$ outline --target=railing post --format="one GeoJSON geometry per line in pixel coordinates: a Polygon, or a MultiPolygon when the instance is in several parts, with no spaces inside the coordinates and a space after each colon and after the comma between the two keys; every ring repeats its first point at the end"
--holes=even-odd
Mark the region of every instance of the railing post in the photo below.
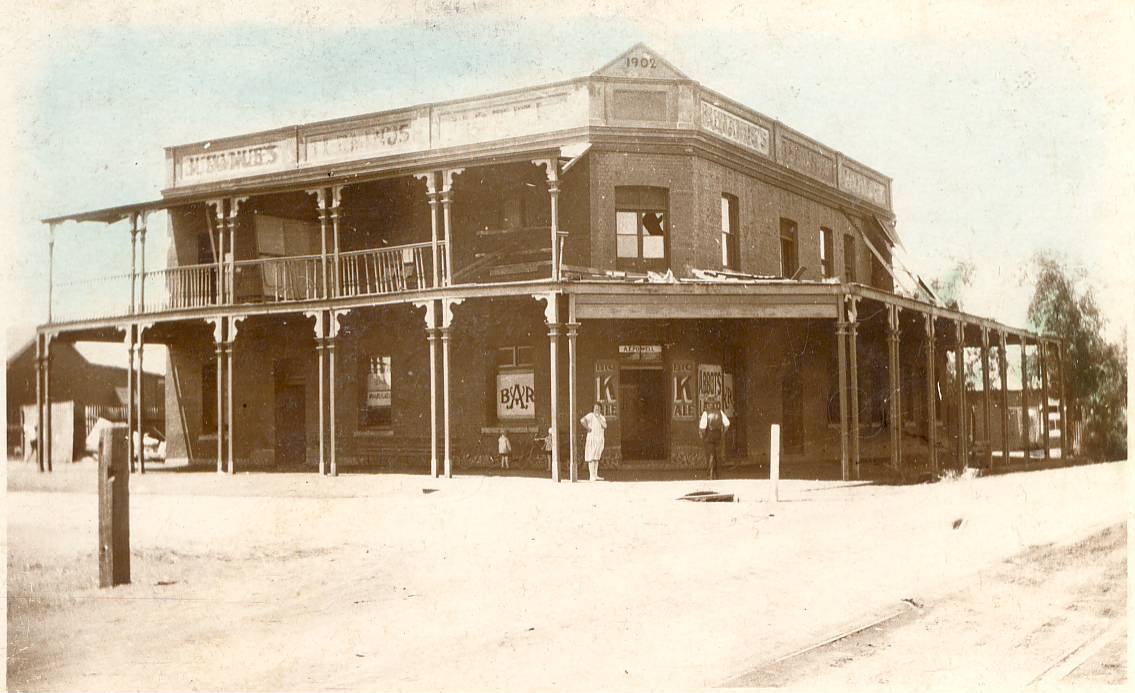
{"type": "Polygon", "coordinates": [[[146,313],[145,294],[146,268],[145,248],[146,250],[146,211],[141,211],[136,214],[140,220],[139,229],[139,259],[140,267],[139,290],[139,312],[146,313]]]}
{"type": "Polygon", "coordinates": [[[313,190],[307,190],[308,194],[316,196],[317,211],[320,226],[321,238],[321,286],[322,290],[320,298],[328,298],[328,282],[327,227],[328,216],[327,215],[326,192],[324,188],[320,188],[313,190]]]}
{"type": "Polygon", "coordinates": [[[444,263],[443,284],[447,286],[451,285],[453,268],[452,263],[452,234],[451,215],[453,176],[463,172],[465,168],[455,168],[442,171],[442,200],[444,231],[444,263]]]}
{"type": "Polygon", "coordinates": [[[426,183],[428,201],[430,206],[432,262],[432,284],[435,289],[440,286],[439,230],[438,217],[439,194],[437,189],[436,176],[434,171],[415,173],[414,177],[426,183]]]}
{"type": "Polygon", "coordinates": [[[53,276],[53,263],[55,235],[56,224],[52,223],[48,225],[48,281],[47,323],[51,324],[53,315],[53,287],[54,283],[53,276]]]}
{"type": "MultiPolygon", "coordinates": [[[[333,262],[332,269],[333,288],[332,295],[336,297],[340,296],[342,292],[340,277],[340,248],[339,235],[341,211],[341,194],[343,186],[331,186],[330,218],[332,223],[333,239],[333,262]]],[[[337,331],[333,326],[332,333],[337,331]]],[[[331,321],[334,322],[334,316],[331,321]]]]}
{"type": "MultiPolygon", "coordinates": [[[[136,305],[136,270],[137,238],[138,232],[137,213],[135,212],[130,214],[130,225],[131,256],[130,275],[130,308],[129,312],[132,316],[137,312],[136,305]]],[[[133,459],[131,456],[131,465],[133,465],[133,459]]]]}
{"type": "Polygon", "coordinates": [[[236,304],[235,293],[235,233],[237,225],[237,217],[241,203],[247,200],[247,197],[235,197],[230,199],[228,222],[227,226],[229,235],[229,254],[227,258],[227,268],[228,300],[230,305],[236,304]]]}

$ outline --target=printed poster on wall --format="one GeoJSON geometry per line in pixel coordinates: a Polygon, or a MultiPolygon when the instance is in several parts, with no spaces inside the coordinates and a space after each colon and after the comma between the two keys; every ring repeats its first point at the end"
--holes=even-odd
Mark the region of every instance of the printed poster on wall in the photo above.
{"type": "Polygon", "coordinates": [[[496,378],[497,396],[497,420],[520,419],[531,419],[535,417],[535,405],[534,372],[529,370],[499,373],[496,378]]]}
{"type": "Polygon", "coordinates": [[[694,375],[696,365],[690,361],[675,361],[672,365],[672,418],[679,421],[696,419],[697,415],[695,390],[696,386],[694,375]]]}
{"type": "Polygon", "coordinates": [[[729,373],[724,373],[723,378],[723,402],[722,409],[726,416],[732,418],[735,414],[735,392],[734,387],[733,374],[729,373]]]}
{"type": "Polygon", "coordinates": [[[608,418],[617,418],[618,414],[618,370],[617,363],[612,360],[595,360],[595,384],[594,401],[599,403],[604,416],[608,418]]]}
{"type": "Polygon", "coordinates": [[[700,407],[704,410],[710,402],[722,403],[724,387],[724,380],[721,366],[716,364],[698,364],[698,391],[700,407]]]}

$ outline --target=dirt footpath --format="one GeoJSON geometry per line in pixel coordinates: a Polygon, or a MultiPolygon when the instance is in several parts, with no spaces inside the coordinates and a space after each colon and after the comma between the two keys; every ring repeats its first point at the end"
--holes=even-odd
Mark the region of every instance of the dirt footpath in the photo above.
{"type": "MultiPolygon", "coordinates": [[[[1098,465],[923,486],[882,487],[834,482],[783,481],[780,503],[770,503],[767,482],[752,480],[555,484],[543,479],[464,477],[447,480],[407,475],[342,476],[334,479],[307,474],[149,474],[131,479],[133,584],[109,590],[97,589],[94,469],[73,468],[40,477],[16,464],[8,466],[8,686],[14,690],[181,690],[684,689],[714,687],[919,595],[948,594],[990,566],[1032,548],[1064,544],[1126,519],[1126,464],[1098,465]],[[690,503],[674,500],[685,492],[709,489],[738,495],[739,503],[690,503]]],[[[948,666],[958,672],[969,660],[953,659],[948,666]]],[[[1007,613],[1031,611],[1010,601],[1007,613]]],[[[984,646],[994,658],[1000,643],[984,646]]]]}
{"type": "Polygon", "coordinates": [[[1113,526],[1070,545],[1035,547],[980,573],[954,593],[912,598],[899,608],[897,616],[836,641],[760,669],[729,682],[733,687],[787,687],[812,690],[834,688],[948,690],[1053,688],[1093,689],[1122,686],[1126,681],[1127,533],[1125,524],[1113,526]]]}

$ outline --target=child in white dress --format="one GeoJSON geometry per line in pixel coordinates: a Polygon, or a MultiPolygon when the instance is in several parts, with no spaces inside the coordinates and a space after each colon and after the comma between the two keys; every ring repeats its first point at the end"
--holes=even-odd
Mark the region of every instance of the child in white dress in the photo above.
{"type": "Polygon", "coordinates": [[[590,481],[602,480],[602,477],[598,476],[598,467],[605,445],[605,431],[607,424],[605,416],[601,412],[601,404],[597,402],[593,405],[593,410],[581,419],[581,423],[587,431],[584,454],[585,460],[588,465],[590,481]]]}

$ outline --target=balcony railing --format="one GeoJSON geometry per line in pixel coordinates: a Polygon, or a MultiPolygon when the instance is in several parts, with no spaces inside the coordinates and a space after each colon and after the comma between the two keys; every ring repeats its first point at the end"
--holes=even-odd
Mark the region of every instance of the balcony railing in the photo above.
{"type": "MultiPolygon", "coordinates": [[[[396,293],[434,287],[433,245],[429,242],[340,253],[337,272],[333,257],[329,256],[325,291],[321,255],[270,257],[234,261],[231,268],[214,264],[196,264],[147,272],[134,278],[136,313],[144,314],[230,305],[280,303],[320,299],[329,296],[350,297],[396,293]]],[[[52,321],[64,321],[118,317],[131,314],[131,275],[127,273],[105,277],[61,282],[54,285],[52,321]]],[[[439,244],[437,264],[440,286],[448,275],[443,242],[439,244]]]]}
{"type": "MultiPolygon", "coordinates": [[[[432,243],[423,243],[380,249],[371,249],[340,254],[339,290],[341,296],[361,296],[393,293],[432,287],[433,283],[432,243]]],[[[443,243],[439,243],[439,277],[445,277],[443,243]]]]}
{"type": "Polygon", "coordinates": [[[141,307],[144,312],[158,312],[205,307],[217,304],[218,295],[217,266],[213,264],[198,264],[167,269],[146,273],[144,277],[144,292],[141,297],[144,303],[141,307]]]}

